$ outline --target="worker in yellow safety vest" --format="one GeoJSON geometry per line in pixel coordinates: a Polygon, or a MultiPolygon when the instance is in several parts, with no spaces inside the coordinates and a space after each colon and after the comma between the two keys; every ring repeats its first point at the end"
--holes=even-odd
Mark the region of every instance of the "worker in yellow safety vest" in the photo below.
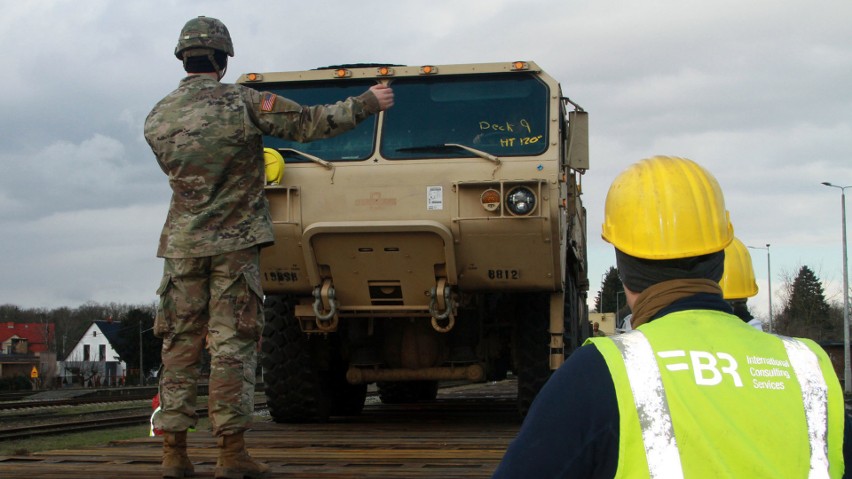
{"type": "Polygon", "coordinates": [[[734,314],[750,325],[758,329],[763,330],[762,322],[752,316],[747,305],[748,298],[755,296],[758,292],[758,287],[756,283],[751,257],[746,247],[736,236],[725,250],[724,269],[723,276],[720,282],[724,298],[732,306],[734,314]]]}
{"type": "Polygon", "coordinates": [[[653,157],[631,165],[614,180],[606,198],[602,238],[614,245],[618,271],[632,314],[632,331],[607,337],[591,338],[556,371],[534,401],[517,437],[510,445],[493,476],[497,478],[842,478],[849,441],[843,441],[849,429],[841,387],[827,354],[811,340],[772,335],[753,328],[734,315],[718,284],[723,274],[725,249],[735,237],[718,181],[699,164],[685,158],[653,157]]]}

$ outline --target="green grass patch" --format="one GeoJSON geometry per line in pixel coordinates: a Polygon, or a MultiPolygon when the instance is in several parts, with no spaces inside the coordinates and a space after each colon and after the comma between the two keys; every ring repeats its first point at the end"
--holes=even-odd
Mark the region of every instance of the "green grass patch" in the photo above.
{"type": "MultiPolygon", "coordinates": [[[[29,438],[13,441],[6,441],[0,442],[0,456],[24,456],[43,451],[47,451],[67,449],[78,449],[92,447],[106,446],[112,441],[126,440],[145,437],[149,435],[149,425],[145,424],[135,426],[119,427],[93,431],[54,436],[29,438]]],[[[201,431],[209,430],[209,422],[207,418],[200,418],[196,430],[201,431]]]]}

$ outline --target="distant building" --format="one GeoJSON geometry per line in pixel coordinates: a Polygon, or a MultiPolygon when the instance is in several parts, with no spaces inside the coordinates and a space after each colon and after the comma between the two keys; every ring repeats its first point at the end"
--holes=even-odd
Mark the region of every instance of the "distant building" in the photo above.
{"type": "Polygon", "coordinates": [[[597,323],[600,331],[608,336],[616,333],[617,329],[615,317],[615,313],[589,313],[589,320],[593,325],[597,323]]]}
{"type": "Polygon", "coordinates": [[[20,376],[32,378],[34,367],[36,375],[40,378],[52,378],[55,374],[55,353],[50,353],[50,347],[54,339],[54,325],[39,323],[17,323],[12,321],[0,323],[0,377],[11,377],[20,376]]]}
{"type": "Polygon", "coordinates": [[[90,387],[123,385],[127,367],[120,352],[122,345],[119,333],[122,327],[121,323],[108,320],[93,321],[93,322],[64,360],[58,363],[59,374],[65,384],[76,384],[90,387]]]}
{"type": "Polygon", "coordinates": [[[845,369],[845,363],[844,358],[845,346],[843,340],[824,340],[818,342],[818,345],[824,349],[828,355],[831,361],[835,371],[842,385],[844,383],[845,369]]]}

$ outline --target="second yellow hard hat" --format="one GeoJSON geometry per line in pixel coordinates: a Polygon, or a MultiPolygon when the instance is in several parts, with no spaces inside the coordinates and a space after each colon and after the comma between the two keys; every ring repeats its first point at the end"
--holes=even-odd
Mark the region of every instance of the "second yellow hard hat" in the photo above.
{"type": "Polygon", "coordinates": [[[758,293],[758,287],[756,283],[751,257],[745,245],[739,239],[734,238],[730,245],[725,249],[725,256],[723,277],[720,281],[724,299],[741,299],[753,297],[758,293]]]}

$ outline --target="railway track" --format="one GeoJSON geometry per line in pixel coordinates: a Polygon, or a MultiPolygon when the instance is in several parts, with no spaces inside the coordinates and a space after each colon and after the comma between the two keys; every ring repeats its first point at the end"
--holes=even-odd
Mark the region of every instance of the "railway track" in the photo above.
{"type": "MultiPolygon", "coordinates": [[[[125,408],[118,410],[107,410],[87,413],[85,418],[67,418],[61,421],[19,426],[4,426],[0,431],[0,441],[17,440],[25,438],[49,436],[128,426],[149,423],[151,415],[151,409],[143,407],[125,408]],[[103,417],[89,417],[91,416],[105,416],[103,417]]],[[[206,417],[208,413],[208,408],[200,408],[196,410],[199,417],[206,417]]],[[[266,403],[258,400],[255,404],[255,410],[262,410],[266,407],[266,403]]]]}
{"type": "MultiPolygon", "coordinates": [[[[512,380],[442,389],[435,402],[392,405],[379,405],[377,400],[369,402],[360,416],[334,417],[324,424],[279,424],[260,418],[246,435],[251,455],[272,466],[270,477],[325,478],[489,478],[520,424],[515,405],[516,386],[512,380]]],[[[125,479],[159,477],[162,439],[143,437],[92,448],[40,452],[29,456],[0,456],[0,477],[87,479],[121,477],[125,479]]],[[[189,454],[195,465],[197,478],[213,477],[217,453],[215,441],[206,430],[189,433],[189,454]]]]}
{"type": "Polygon", "coordinates": [[[106,397],[92,397],[44,400],[30,400],[0,403],[0,411],[11,410],[19,410],[43,408],[66,406],[77,406],[95,404],[105,404],[123,402],[140,401],[144,400],[150,402],[154,395],[134,395],[132,396],[106,397]]]}
{"type": "MultiPolygon", "coordinates": [[[[0,395],[0,411],[61,406],[74,406],[90,404],[103,404],[127,401],[136,401],[143,400],[150,401],[157,392],[157,387],[131,387],[127,388],[85,389],[65,389],[8,393],[0,395]]],[[[207,395],[207,384],[200,384],[198,394],[207,395]]],[[[262,392],[262,384],[257,390],[262,392]]]]}
{"type": "Polygon", "coordinates": [[[27,426],[4,428],[0,431],[0,441],[11,440],[16,440],[40,436],[44,436],[64,434],[116,427],[130,426],[144,423],[149,421],[150,413],[146,414],[139,414],[97,419],[76,420],[27,426]]]}
{"type": "Polygon", "coordinates": [[[8,392],[0,393],[0,403],[6,401],[15,401],[22,400],[27,397],[33,395],[33,391],[17,391],[13,392],[8,392]]]}

